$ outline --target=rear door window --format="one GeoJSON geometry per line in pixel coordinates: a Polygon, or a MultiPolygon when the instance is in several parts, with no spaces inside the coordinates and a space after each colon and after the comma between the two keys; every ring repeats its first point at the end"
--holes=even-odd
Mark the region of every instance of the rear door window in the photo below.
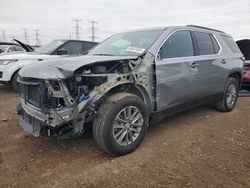
{"type": "Polygon", "coordinates": [[[96,45],[95,43],[85,42],[83,43],[82,44],[82,48],[81,52],[83,53],[87,51],[96,45]]]}
{"type": "Polygon", "coordinates": [[[24,51],[24,49],[22,47],[16,46],[15,47],[15,51],[24,51]]]}
{"type": "Polygon", "coordinates": [[[10,46],[12,47],[9,47],[8,52],[14,52],[15,51],[15,47],[14,46],[10,46]]]}
{"type": "MultiPolygon", "coordinates": [[[[212,35],[208,33],[198,32],[194,31],[193,33],[196,40],[197,48],[197,54],[195,55],[205,55],[216,54],[215,49],[212,39],[213,36],[212,35]]],[[[218,52],[218,48],[217,46],[217,50],[218,52]]],[[[217,43],[216,40],[215,42],[217,43]]]]}
{"type": "Polygon", "coordinates": [[[233,53],[241,53],[237,45],[234,41],[233,38],[225,35],[221,35],[222,38],[227,45],[233,53]]]}
{"type": "Polygon", "coordinates": [[[67,51],[67,55],[79,55],[83,52],[81,52],[82,47],[82,43],[80,42],[75,41],[71,41],[71,42],[66,43],[64,46],[59,49],[60,50],[67,51]]]}

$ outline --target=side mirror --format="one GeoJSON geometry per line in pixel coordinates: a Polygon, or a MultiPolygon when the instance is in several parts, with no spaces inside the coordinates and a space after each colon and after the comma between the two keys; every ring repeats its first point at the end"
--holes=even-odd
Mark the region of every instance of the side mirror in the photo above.
{"type": "Polygon", "coordinates": [[[57,51],[57,55],[67,55],[68,53],[68,51],[61,49],[57,51]]]}
{"type": "Polygon", "coordinates": [[[156,58],[157,60],[161,60],[162,54],[162,48],[159,49],[161,50],[159,50],[156,58]]]}

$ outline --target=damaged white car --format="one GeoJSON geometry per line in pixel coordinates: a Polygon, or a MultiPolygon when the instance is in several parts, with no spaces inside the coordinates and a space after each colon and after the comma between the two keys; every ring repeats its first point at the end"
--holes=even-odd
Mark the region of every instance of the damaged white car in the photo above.
{"type": "Polygon", "coordinates": [[[109,38],[90,51],[87,55],[79,57],[70,57],[51,60],[41,63],[29,65],[20,70],[18,82],[20,86],[21,104],[16,107],[20,123],[25,131],[35,136],[48,136],[60,138],[79,136],[92,126],[94,138],[99,147],[110,154],[117,156],[129,153],[136,149],[143,139],[149,123],[154,117],[161,118],[197,105],[211,102],[221,111],[231,111],[235,106],[241,81],[242,69],[243,62],[241,53],[237,48],[232,52],[222,37],[232,38],[223,32],[211,29],[194,26],[187,26],[183,27],[169,27],[150,29],[117,34],[109,38]],[[200,45],[199,40],[207,40],[205,45],[200,45]]]}

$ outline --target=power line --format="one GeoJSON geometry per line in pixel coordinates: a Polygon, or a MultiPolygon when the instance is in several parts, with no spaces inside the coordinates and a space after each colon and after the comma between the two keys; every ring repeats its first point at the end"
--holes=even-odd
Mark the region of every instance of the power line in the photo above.
{"type": "Polygon", "coordinates": [[[23,28],[24,33],[24,37],[26,44],[29,44],[28,36],[27,32],[27,28],[23,28]]]}
{"type": "Polygon", "coordinates": [[[6,31],[2,30],[2,41],[5,42],[5,32],[6,31]]]}
{"type": "Polygon", "coordinates": [[[36,45],[39,46],[40,45],[39,32],[38,28],[37,30],[36,28],[35,31],[36,45]]]}
{"type": "Polygon", "coordinates": [[[75,23],[75,28],[74,26],[75,30],[76,39],[80,39],[80,29],[79,22],[82,20],[78,19],[73,19],[73,20],[75,23]]]}
{"type": "Polygon", "coordinates": [[[91,22],[90,20],[91,25],[90,30],[91,28],[91,38],[93,42],[94,42],[97,37],[95,35],[95,31],[97,30],[95,26],[96,23],[97,25],[97,21],[92,20],[91,22]]]}

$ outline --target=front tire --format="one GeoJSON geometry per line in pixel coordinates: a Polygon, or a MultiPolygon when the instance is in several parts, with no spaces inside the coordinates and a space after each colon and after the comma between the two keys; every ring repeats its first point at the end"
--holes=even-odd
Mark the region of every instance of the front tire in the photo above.
{"type": "Polygon", "coordinates": [[[118,156],[130,153],[138,147],[142,141],[145,135],[147,128],[148,124],[148,120],[144,102],[137,96],[132,94],[126,93],[119,93],[111,96],[101,105],[98,111],[97,116],[94,121],[93,128],[93,133],[94,139],[98,146],[104,151],[114,156],[118,156]]]}
{"type": "Polygon", "coordinates": [[[14,91],[18,92],[19,90],[18,82],[17,81],[18,75],[18,71],[15,73],[14,73],[13,77],[12,75],[11,85],[14,91]]]}
{"type": "Polygon", "coordinates": [[[234,109],[237,102],[239,90],[239,85],[238,81],[234,78],[230,77],[227,81],[224,91],[223,97],[222,97],[221,101],[217,102],[215,106],[217,110],[224,112],[229,112],[233,110],[234,109]]]}

